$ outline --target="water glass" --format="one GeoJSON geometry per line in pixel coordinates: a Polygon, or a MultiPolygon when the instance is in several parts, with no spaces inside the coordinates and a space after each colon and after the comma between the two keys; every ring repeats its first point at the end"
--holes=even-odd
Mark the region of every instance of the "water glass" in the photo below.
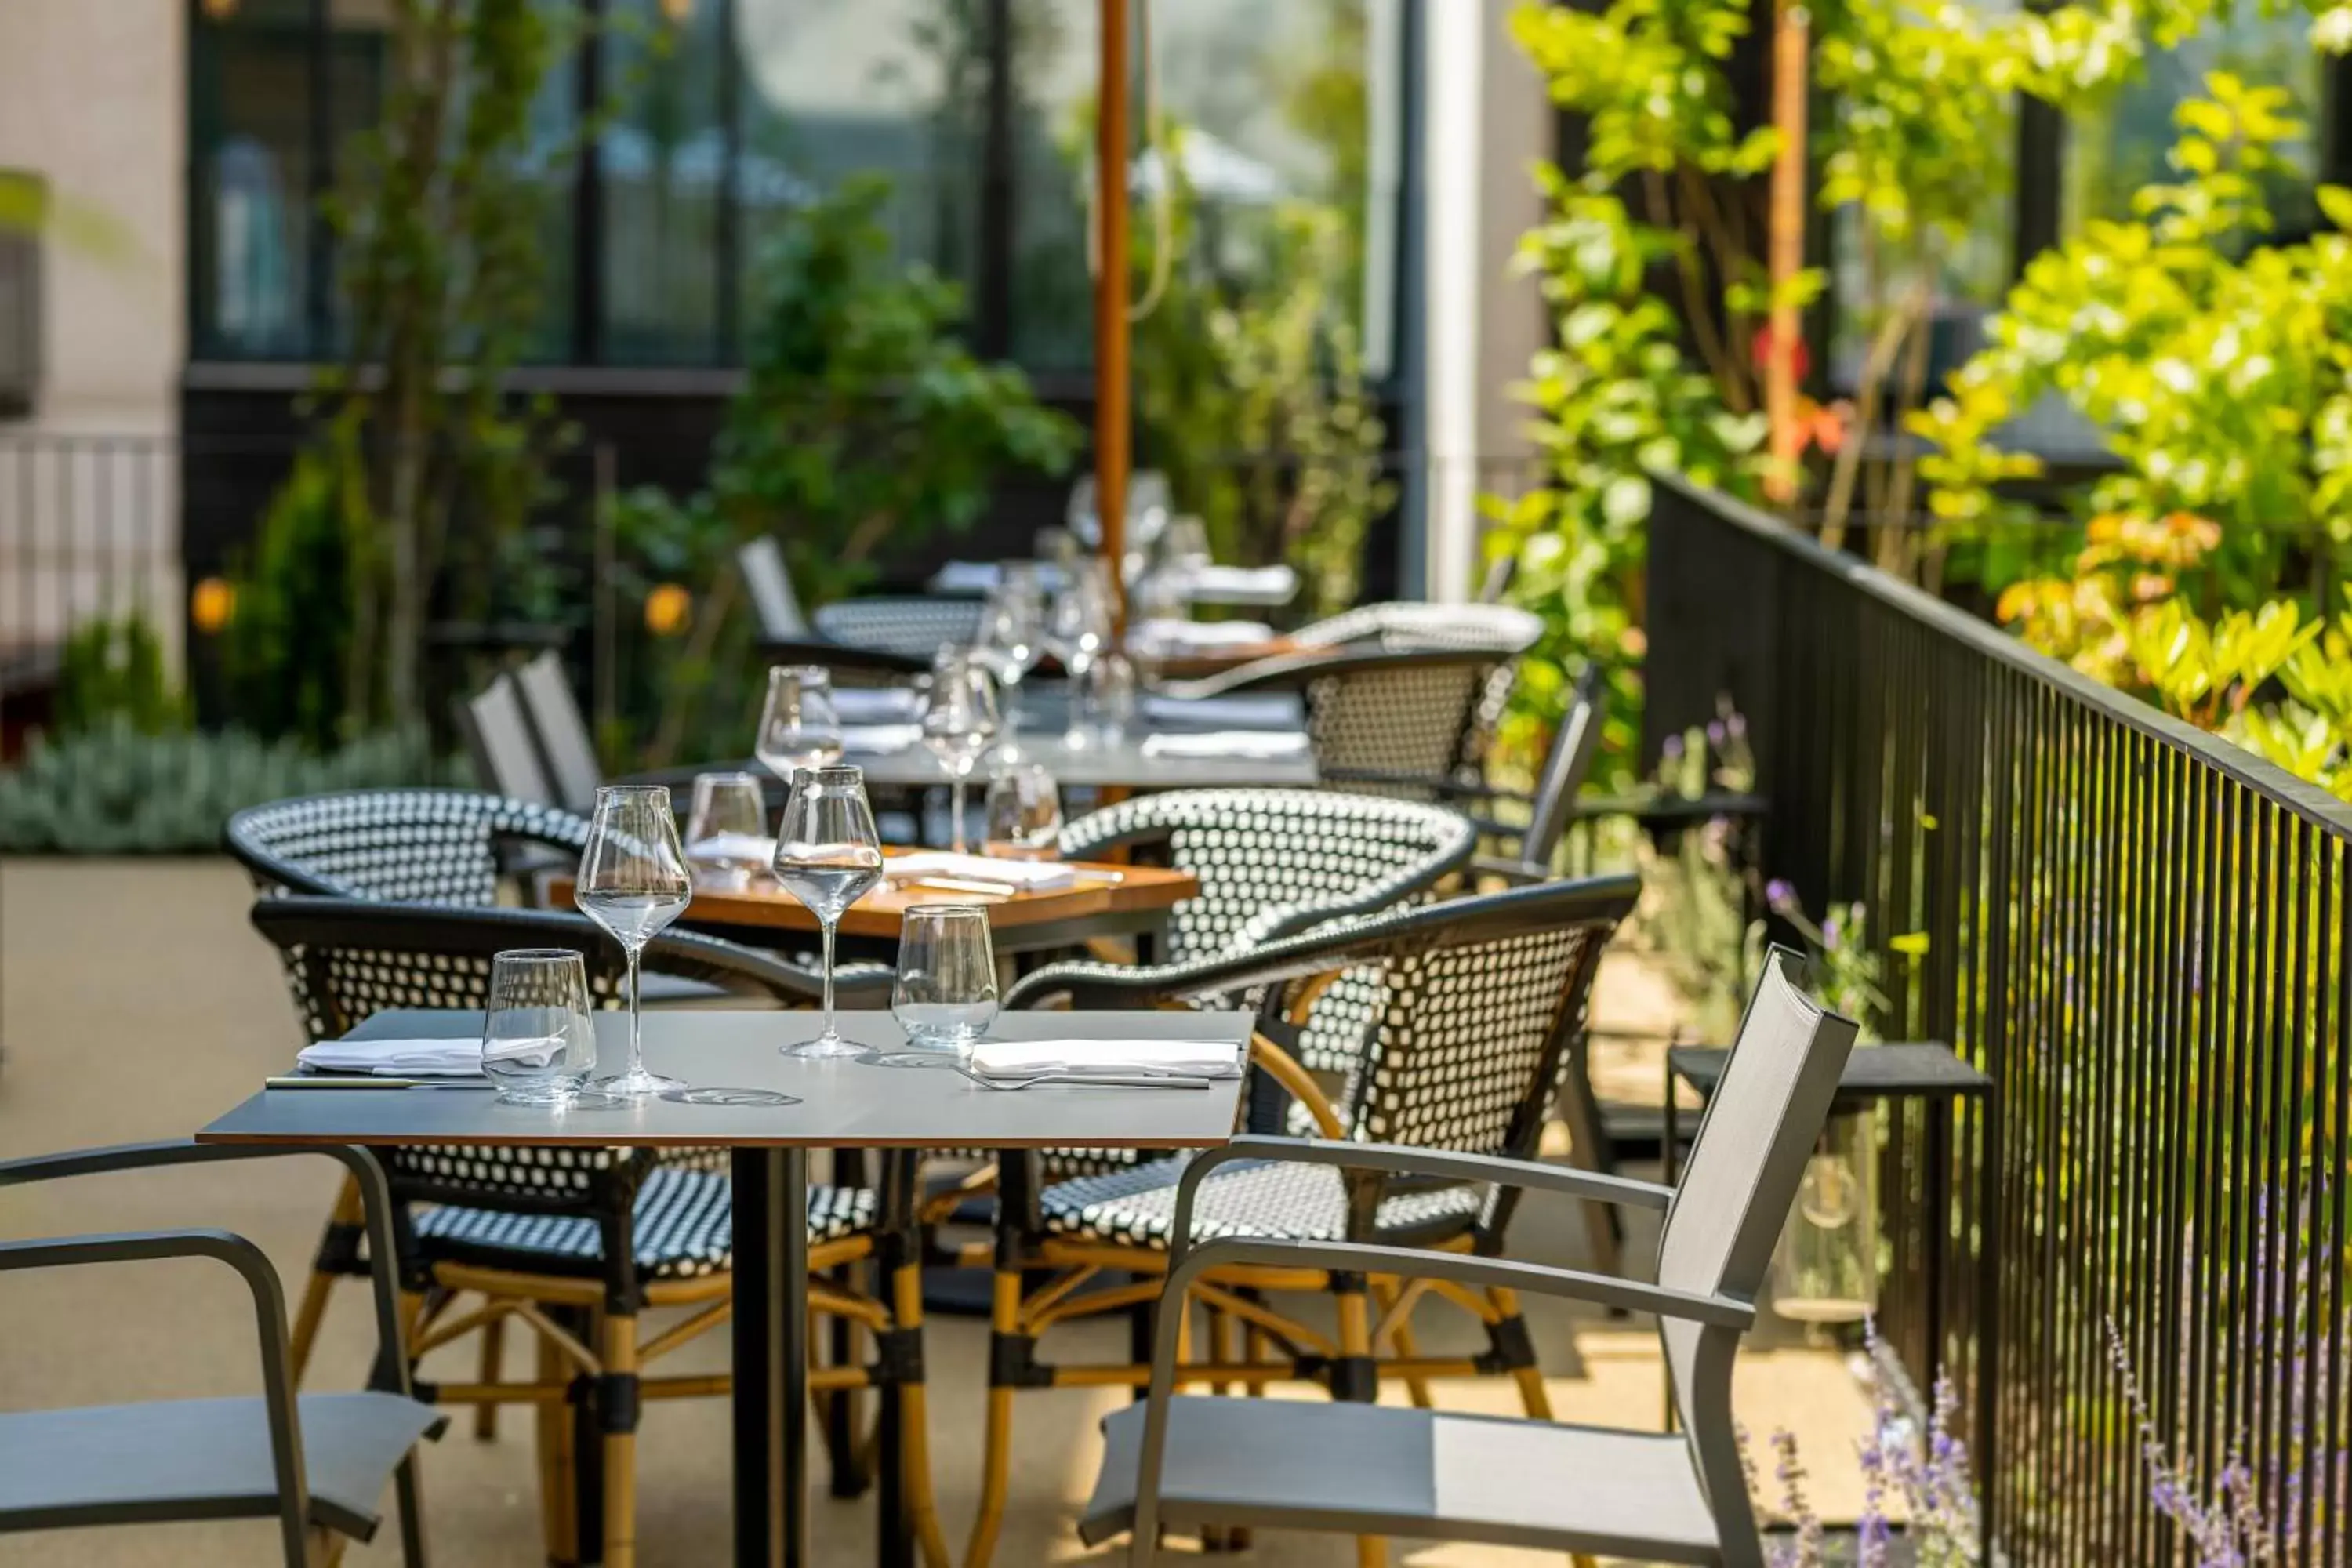
{"type": "Polygon", "coordinates": [[[789,783],[798,770],[828,768],[840,761],[845,746],[843,728],[833,702],[829,671],[817,666],[779,666],[771,668],[768,689],[755,738],[754,753],[770,771],[789,783]]]}
{"type": "Polygon", "coordinates": [[[843,1039],[836,1027],[835,1004],[835,950],[837,923],[849,907],[883,879],[883,856],[859,767],[841,766],[797,772],[780,826],[772,871],[779,883],[809,909],[820,923],[823,938],[823,1031],[816,1038],[783,1047],[786,1055],[823,1058],[864,1056],[865,1049],[843,1039]]]}
{"type": "Polygon", "coordinates": [[[641,1098],[683,1088],[677,1080],[649,1072],[643,1063],[640,1025],[639,959],[644,947],[684,911],[692,898],[692,882],[679,841],[668,788],[663,785],[614,785],[600,788],[575,883],[575,905],[622,945],[627,963],[630,1018],[628,1060],[620,1074],[597,1079],[593,1088],[617,1098],[641,1098]]]}
{"type": "Polygon", "coordinates": [[[583,955],[568,950],[513,950],[494,954],[483,1033],[482,1068],[503,1103],[558,1106],[570,1100],[588,1077],[594,1061],[595,1047],[583,955]]]}
{"type": "Polygon", "coordinates": [[[1000,1010],[997,974],[986,909],[974,904],[922,904],[905,911],[891,1008],[915,1050],[883,1059],[889,1065],[937,1065],[940,1052],[960,1058],[994,1021],[1000,1010]]]}
{"type": "Polygon", "coordinates": [[[696,776],[685,847],[686,858],[716,886],[738,891],[749,886],[753,873],[765,868],[773,848],[766,834],[766,806],[761,780],[745,773],[712,773],[696,776]]]}
{"type": "Polygon", "coordinates": [[[1001,729],[993,685],[986,670],[966,655],[952,649],[942,649],[934,663],[920,724],[923,740],[952,780],[952,849],[959,854],[965,852],[964,815],[965,783],[1001,729]]]}
{"type": "Polygon", "coordinates": [[[1034,763],[1003,767],[991,780],[985,802],[984,853],[992,858],[1022,860],[1052,860],[1059,858],[1058,838],[1064,822],[1055,780],[1046,769],[1034,763]]]}

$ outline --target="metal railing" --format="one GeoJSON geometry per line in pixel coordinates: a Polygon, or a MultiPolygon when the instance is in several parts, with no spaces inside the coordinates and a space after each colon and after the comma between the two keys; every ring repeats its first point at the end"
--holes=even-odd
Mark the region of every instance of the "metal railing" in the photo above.
{"type": "Polygon", "coordinates": [[[2151,1433],[2200,1496],[2237,1463],[2286,1563],[2336,1564],[2352,1557],[2352,1358],[2346,1240],[2352,1197],[2351,810],[2244,752],[2038,655],[1995,629],[1738,504],[1662,481],[1649,525],[1649,743],[1712,716],[1725,693],[1748,715],[1770,811],[1761,855],[1812,910],[1860,899],[1896,1013],[1885,1034],[1946,1040],[1996,1080],[1996,1110],[1897,1119],[1891,1131],[1882,1333],[1919,1382],[1948,1371],[1972,1413],[1994,1543],[2011,1564],[2173,1563],[2182,1533],[2156,1506],[2143,1446],[2151,1433]],[[1980,1213],[1979,1162],[1991,1162],[1997,1197],[1980,1213]],[[2126,1386],[2130,1367],[2149,1431],[2126,1386]]]}

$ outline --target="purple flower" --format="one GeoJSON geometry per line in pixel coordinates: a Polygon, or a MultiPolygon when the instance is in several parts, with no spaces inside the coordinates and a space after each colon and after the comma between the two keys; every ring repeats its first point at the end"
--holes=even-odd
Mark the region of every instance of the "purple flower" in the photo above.
{"type": "Polygon", "coordinates": [[[1842,927],[1835,913],[1826,914],[1822,923],[1822,944],[1826,948],[1836,948],[1840,943],[1842,927]]]}
{"type": "Polygon", "coordinates": [[[1669,734],[1661,743],[1661,755],[1664,760],[1673,761],[1681,759],[1685,752],[1685,743],[1680,734],[1669,734]]]}
{"type": "Polygon", "coordinates": [[[1719,748],[1724,744],[1727,737],[1726,726],[1721,721],[1709,722],[1706,728],[1706,736],[1711,745],[1719,748]]]}
{"type": "Polygon", "coordinates": [[[1796,894],[1792,884],[1788,879],[1776,878],[1768,882],[1765,890],[1768,905],[1775,910],[1783,913],[1790,912],[1796,907],[1796,894]]]}

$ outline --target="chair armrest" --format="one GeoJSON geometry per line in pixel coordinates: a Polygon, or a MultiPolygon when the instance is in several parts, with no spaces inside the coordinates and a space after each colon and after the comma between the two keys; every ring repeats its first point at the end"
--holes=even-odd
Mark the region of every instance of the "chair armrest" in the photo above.
{"type": "Polygon", "coordinates": [[[1765,797],[1750,793],[1708,791],[1692,797],[1652,791],[1630,795],[1581,797],[1571,805],[1570,819],[1578,822],[1613,816],[1629,816],[1646,826],[1675,826],[1718,817],[1754,819],[1769,815],[1769,804],[1765,797]]]}
{"type": "Polygon", "coordinates": [[[361,1193],[379,1333],[379,1352],[369,1380],[371,1388],[407,1395],[412,1392],[407,1358],[401,1332],[394,1273],[397,1259],[389,1184],[376,1157],[363,1147],[335,1145],[292,1147],[196,1143],[189,1139],[76,1151],[0,1161],[0,1187],[97,1173],[116,1173],[180,1165],[306,1155],[329,1157],[344,1166],[361,1193]]]}
{"type": "Polygon", "coordinates": [[[1191,1220],[1196,1192],[1206,1175],[1219,1165],[1239,1160],[1301,1163],[1490,1183],[1662,1211],[1671,1203],[1675,1190],[1664,1185],[1534,1162],[1410,1146],[1245,1134],[1193,1157],[1181,1176],[1171,1227],[1171,1272],[1182,1261],[1191,1240],[1191,1220]]]}
{"type": "Polygon", "coordinates": [[[1496,878],[1515,886],[1538,883],[1549,879],[1550,869],[1523,860],[1480,855],[1473,858],[1470,868],[1474,877],[1496,878]]]}

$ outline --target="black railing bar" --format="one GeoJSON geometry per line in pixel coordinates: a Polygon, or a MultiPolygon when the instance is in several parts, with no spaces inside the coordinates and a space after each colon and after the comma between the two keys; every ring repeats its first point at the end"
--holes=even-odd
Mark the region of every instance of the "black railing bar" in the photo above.
{"type": "MultiPolygon", "coordinates": [[[[2305,1373],[2302,1388],[2289,1388],[2299,1417],[2294,1425],[2306,1432],[2317,1408],[2311,1401],[2316,1346],[2311,1342],[2317,1314],[2318,1251],[2294,1243],[2317,1218],[2315,1211],[2305,1219],[2306,1207],[2317,1195],[2306,1190],[2302,1131],[2307,1110],[2315,1116],[2323,1109],[2308,1096],[2309,1047],[2315,1043],[2309,1031],[2315,1018],[2312,1000],[2325,980],[2314,968],[2324,970],[2325,942],[2314,941],[2315,925],[2325,911],[2315,905],[2320,892],[2318,836],[2297,823],[2295,854],[2297,894],[2294,962],[2291,968],[2293,1001],[2287,1079],[2296,1101],[2288,1138],[2292,1162],[2289,1201],[2298,1217],[2290,1231],[2289,1256],[2299,1250],[2305,1253],[2291,1289],[2296,1310],[2289,1329],[2305,1373]]],[[[2299,1518],[2292,1521],[2306,1561],[2313,1543],[2312,1487],[2299,1479],[2296,1488],[2299,1518]]],[[[2296,1453],[2286,1444],[2290,1465],[2308,1467],[2308,1456],[2296,1453]]]]}
{"type": "MultiPolygon", "coordinates": [[[[2330,952],[2336,967],[2336,983],[2328,989],[2334,1026],[2328,1033],[2336,1047],[2336,1073],[2333,1097],[2334,1188],[2331,1197],[2333,1232],[2327,1273],[2333,1287],[2329,1294],[2327,1358],[2331,1367],[2326,1439],[2322,1457],[2329,1492],[2329,1545],[2339,1548],[2352,1543],[2352,1465],[2346,1464],[2347,1406],[2352,1406],[2352,1333],[2347,1333],[2347,1290],[2352,1290],[2352,1234],[2347,1234],[2347,1209],[2352,1209],[2352,958],[2339,945],[2330,952]]],[[[2326,847],[2334,880],[2336,931],[2352,916],[2352,847],[2339,842],[2326,847]]]]}
{"type": "Polygon", "coordinates": [[[2213,736],[2032,649],[1987,623],[1840,552],[1832,551],[1769,515],[1729,498],[1705,491],[1673,475],[1654,475],[1652,483],[1717,521],[1765,542],[1864,596],[1920,620],[1990,658],[2041,680],[2087,708],[2193,753],[2219,770],[2339,836],[2352,838],[2352,806],[2236,745],[2213,736]]]}

